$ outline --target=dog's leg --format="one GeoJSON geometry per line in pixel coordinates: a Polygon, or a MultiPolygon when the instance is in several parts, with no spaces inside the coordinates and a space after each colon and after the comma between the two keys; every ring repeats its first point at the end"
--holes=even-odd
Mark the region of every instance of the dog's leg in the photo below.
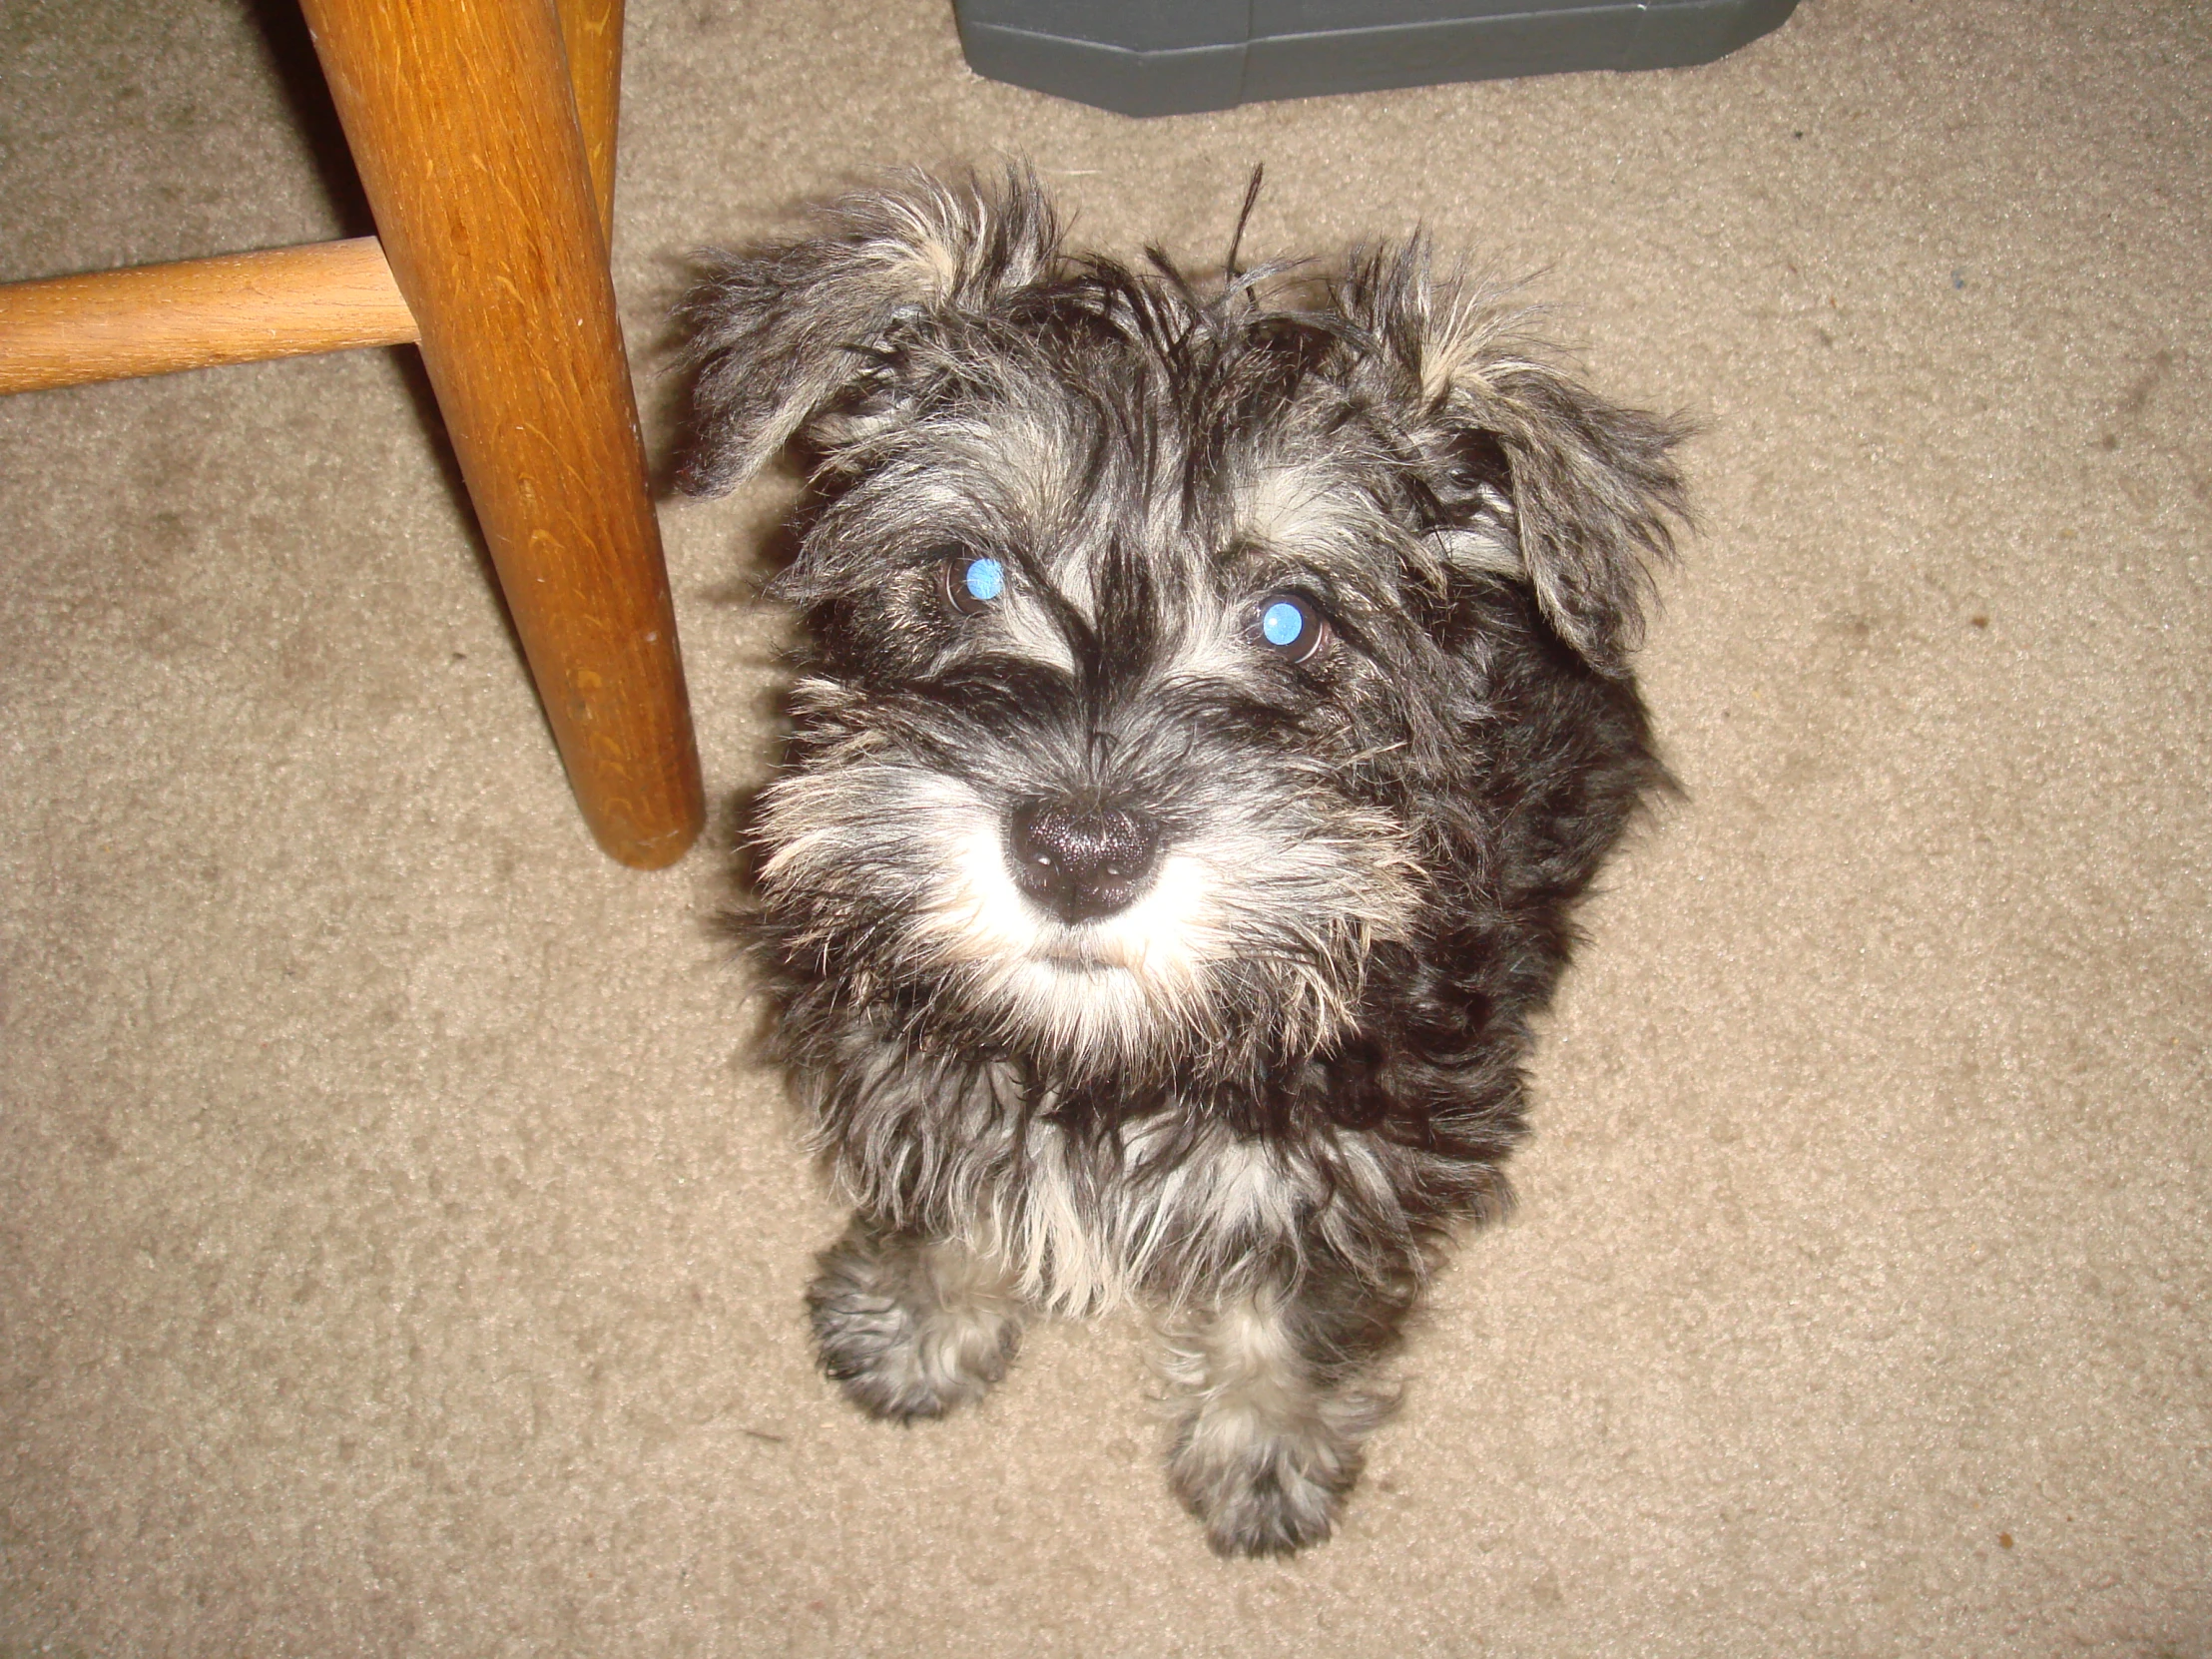
{"type": "Polygon", "coordinates": [[[820,1271],[809,1292],[808,1303],[823,1371],[872,1415],[898,1420],[938,1416],[955,1405],[977,1398],[1003,1376],[1018,1344],[1021,1311],[1004,1274],[956,1242],[884,1229],[856,1214],[842,1238],[819,1258],[820,1271]]]}
{"type": "Polygon", "coordinates": [[[1213,1548],[1223,1555],[1284,1555],[1329,1537],[1341,1501],[1361,1471],[1364,1439],[1394,1404],[1394,1393],[1375,1382],[1369,1368],[1393,1343],[1411,1296],[1364,1287],[1348,1276],[1315,1275],[1290,1292],[1268,1287],[1163,1327],[1166,1372],[1181,1394],[1179,1429],[1168,1460],[1172,1489],[1205,1525],[1213,1548]]]}

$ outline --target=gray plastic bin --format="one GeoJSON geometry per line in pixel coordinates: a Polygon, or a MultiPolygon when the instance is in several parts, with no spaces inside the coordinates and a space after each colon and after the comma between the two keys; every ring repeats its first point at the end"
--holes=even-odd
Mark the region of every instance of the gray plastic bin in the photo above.
{"type": "Polygon", "coordinates": [[[1709,62],[1782,25],[1798,0],[953,0],[963,51],[976,73],[1125,114],[1147,116],[1224,109],[1246,102],[1591,69],[1632,70],[1709,62]]]}

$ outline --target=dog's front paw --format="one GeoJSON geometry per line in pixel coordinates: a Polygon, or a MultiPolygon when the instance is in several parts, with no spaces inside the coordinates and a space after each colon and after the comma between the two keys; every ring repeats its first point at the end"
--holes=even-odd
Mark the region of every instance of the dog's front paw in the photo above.
{"type": "Polygon", "coordinates": [[[959,1245],[879,1232],[857,1218],[842,1240],[823,1255],[808,1301],[821,1367],[857,1404],[873,1415],[900,1421],[941,1415],[954,1406],[979,1397],[1003,1377],[1019,1343],[1019,1309],[993,1276],[959,1245]]]}
{"type": "Polygon", "coordinates": [[[1219,1406],[1197,1410],[1185,1420],[1169,1458],[1170,1481],[1179,1499],[1205,1525],[1210,1545],[1223,1556],[1277,1556],[1290,1554],[1330,1537],[1343,1497],[1356,1481],[1362,1461],[1357,1444],[1318,1421],[1290,1427],[1269,1422],[1264,1414],[1245,1408],[1219,1406]]]}

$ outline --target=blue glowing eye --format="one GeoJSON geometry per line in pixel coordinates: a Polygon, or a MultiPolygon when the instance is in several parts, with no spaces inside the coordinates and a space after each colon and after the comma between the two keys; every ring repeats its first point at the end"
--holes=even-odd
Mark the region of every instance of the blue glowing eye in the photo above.
{"type": "Polygon", "coordinates": [[[1308,622],[1302,607],[1288,600],[1278,599],[1267,606],[1262,615],[1261,626],[1263,635],[1270,644],[1280,648],[1294,647],[1307,630],[1308,622]]]}
{"type": "Polygon", "coordinates": [[[1328,642],[1330,629],[1326,614],[1312,602],[1295,593],[1278,593],[1260,601],[1258,609],[1258,630],[1261,641],[1293,663],[1304,663],[1316,656],[1328,642]]]}
{"type": "Polygon", "coordinates": [[[987,557],[975,559],[968,563],[963,574],[964,590],[975,600],[987,603],[999,598],[1003,589],[1003,570],[998,561],[987,557]]]}
{"type": "Polygon", "coordinates": [[[1003,595],[1006,575],[1000,561],[956,548],[942,552],[938,565],[941,600],[955,612],[969,617],[982,613],[1003,595]]]}

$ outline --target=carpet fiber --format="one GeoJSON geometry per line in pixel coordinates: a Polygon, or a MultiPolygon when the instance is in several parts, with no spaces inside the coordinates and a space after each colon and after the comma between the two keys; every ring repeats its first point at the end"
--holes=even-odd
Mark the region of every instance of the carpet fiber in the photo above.
{"type": "MultiPolygon", "coordinates": [[[[758,237],[879,165],[1030,159],[1104,247],[1219,256],[1252,164],[1269,169],[1247,250],[1297,253],[1422,225],[1487,271],[1523,276],[1607,392],[1706,422],[1688,458],[1702,519],[1642,661],[1668,753],[1688,789],[1612,868],[1536,1066],[1537,1122],[1514,1219],[1461,1251],[1404,1363],[1408,1390],[1336,1541],[1291,1564],[1217,1562],[1167,1494],[1136,1325],[1044,1328],[981,1409],[910,1431],[863,1422],[812,1371],[799,1291],[838,1219],[753,1046],[744,977],[712,929],[728,862],[713,844],[651,877],[602,858],[572,811],[409,352],[368,352],[17,397],[0,416],[0,1656],[181,1654],[2138,1655],[2212,1655],[2212,1146],[2206,1048],[2212,993],[2212,13],[2185,0],[1809,0],[1780,32],[1713,67],[1403,91],[1138,123],[975,79],[937,0],[638,0],[630,20],[616,270],[656,449],[668,447],[665,310],[698,244],[758,237]]],[[[294,15],[278,0],[12,0],[0,14],[0,278],[278,245],[367,229],[294,15]]],[[[663,514],[711,793],[726,801],[770,764],[782,623],[745,600],[789,478],[663,514]]]]}

